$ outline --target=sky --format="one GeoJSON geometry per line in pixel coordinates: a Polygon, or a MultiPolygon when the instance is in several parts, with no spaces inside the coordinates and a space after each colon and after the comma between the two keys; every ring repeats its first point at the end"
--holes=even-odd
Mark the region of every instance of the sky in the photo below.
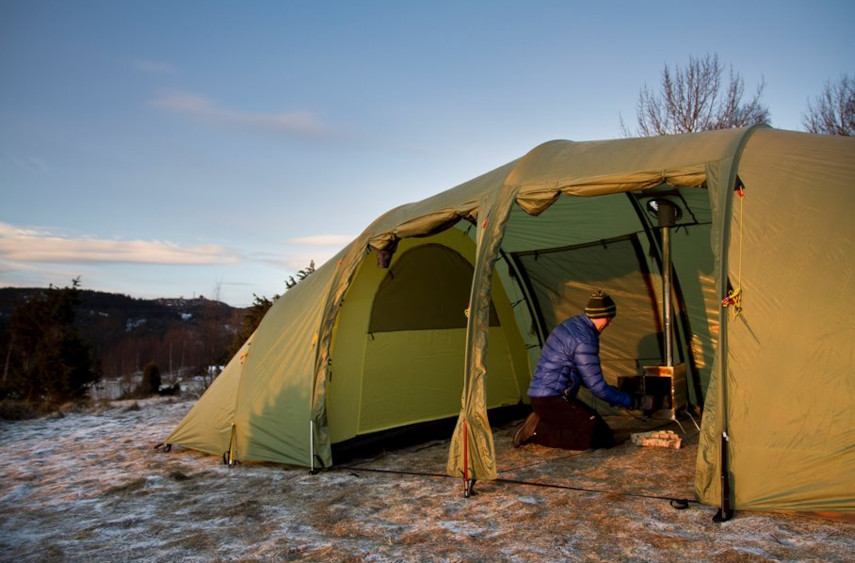
{"type": "Polygon", "coordinates": [[[743,78],[747,98],[764,82],[762,98],[775,128],[803,131],[802,115],[828,82],[855,73],[855,2],[819,0],[660,1],[452,0],[339,1],[1,0],[0,5],[0,287],[65,287],[78,277],[83,288],[147,298],[204,296],[238,306],[285,292],[287,280],[313,261],[320,266],[387,210],[444,191],[519,157],[553,138],[581,141],[623,137],[621,120],[634,131],[638,95],[644,84],[655,90],[664,67],[685,66],[691,58],[714,54],[743,78]]]}

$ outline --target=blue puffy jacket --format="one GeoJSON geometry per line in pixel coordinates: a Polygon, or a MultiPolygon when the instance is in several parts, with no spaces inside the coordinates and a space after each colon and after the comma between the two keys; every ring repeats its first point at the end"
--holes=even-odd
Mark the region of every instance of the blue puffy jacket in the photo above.
{"type": "Polygon", "coordinates": [[[582,383],[596,397],[614,406],[630,407],[632,396],[604,382],[599,356],[599,333],[593,322],[584,314],[567,319],[552,331],[543,348],[528,391],[529,397],[542,397],[561,396],[566,392],[568,396],[575,397],[582,383]]]}

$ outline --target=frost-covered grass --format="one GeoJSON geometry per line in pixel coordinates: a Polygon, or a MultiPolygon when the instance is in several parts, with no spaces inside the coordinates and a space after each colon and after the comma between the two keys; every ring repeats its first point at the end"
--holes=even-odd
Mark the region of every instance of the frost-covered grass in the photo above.
{"type": "Polygon", "coordinates": [[[0,561],[80,561],[85,563],[255,561],[381,562],[464,561],[851,561],[855,548],[855,523],[801,514],[737,512],[735,518],[721,525],[711,522],[715,508],[691,502],[687,510],[677,510],[658,497],[691,498],[697,437],[687,436],[682,450],[637,447],[628,441],[607,451],[571,452],[528,446],[516,451],[510,444],[512,426],[494,429],[501,481],[477,483],[475,497],[463,498],[460,481],[436,476],[377,472],[381,469],[443,474],[449,442],[438,441],[388,453],[313,476],[304,469],[265,464],[221,465],[218,459],[178,448],[166,454],[154,450],[193,404],[187,401],[166,398],[112,403],[95,412],[71,412],[62,417],[0,423],[0,561]]]}

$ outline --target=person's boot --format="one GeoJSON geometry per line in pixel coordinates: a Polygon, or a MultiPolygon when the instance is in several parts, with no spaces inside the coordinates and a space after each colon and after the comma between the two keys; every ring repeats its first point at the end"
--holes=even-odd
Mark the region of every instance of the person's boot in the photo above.
{"type": "Polygon", "coordinates": [[[540,420],[539,416],[533,411],[513,434],[513,447],[518,448],[529,442],[534,435],[538,424],[540,420]]]}

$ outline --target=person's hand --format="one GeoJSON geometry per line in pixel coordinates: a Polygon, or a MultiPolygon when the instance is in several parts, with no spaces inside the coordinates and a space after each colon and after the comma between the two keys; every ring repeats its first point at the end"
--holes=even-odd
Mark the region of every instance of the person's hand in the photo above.
{"type": "Polygon", "coordinates": [[[638,410],[649,411],[653,410],[654,406],[654,397],[650,395],[634,395],[632,398],[632,402],[630,408],[632,410],[638,410]]]}

